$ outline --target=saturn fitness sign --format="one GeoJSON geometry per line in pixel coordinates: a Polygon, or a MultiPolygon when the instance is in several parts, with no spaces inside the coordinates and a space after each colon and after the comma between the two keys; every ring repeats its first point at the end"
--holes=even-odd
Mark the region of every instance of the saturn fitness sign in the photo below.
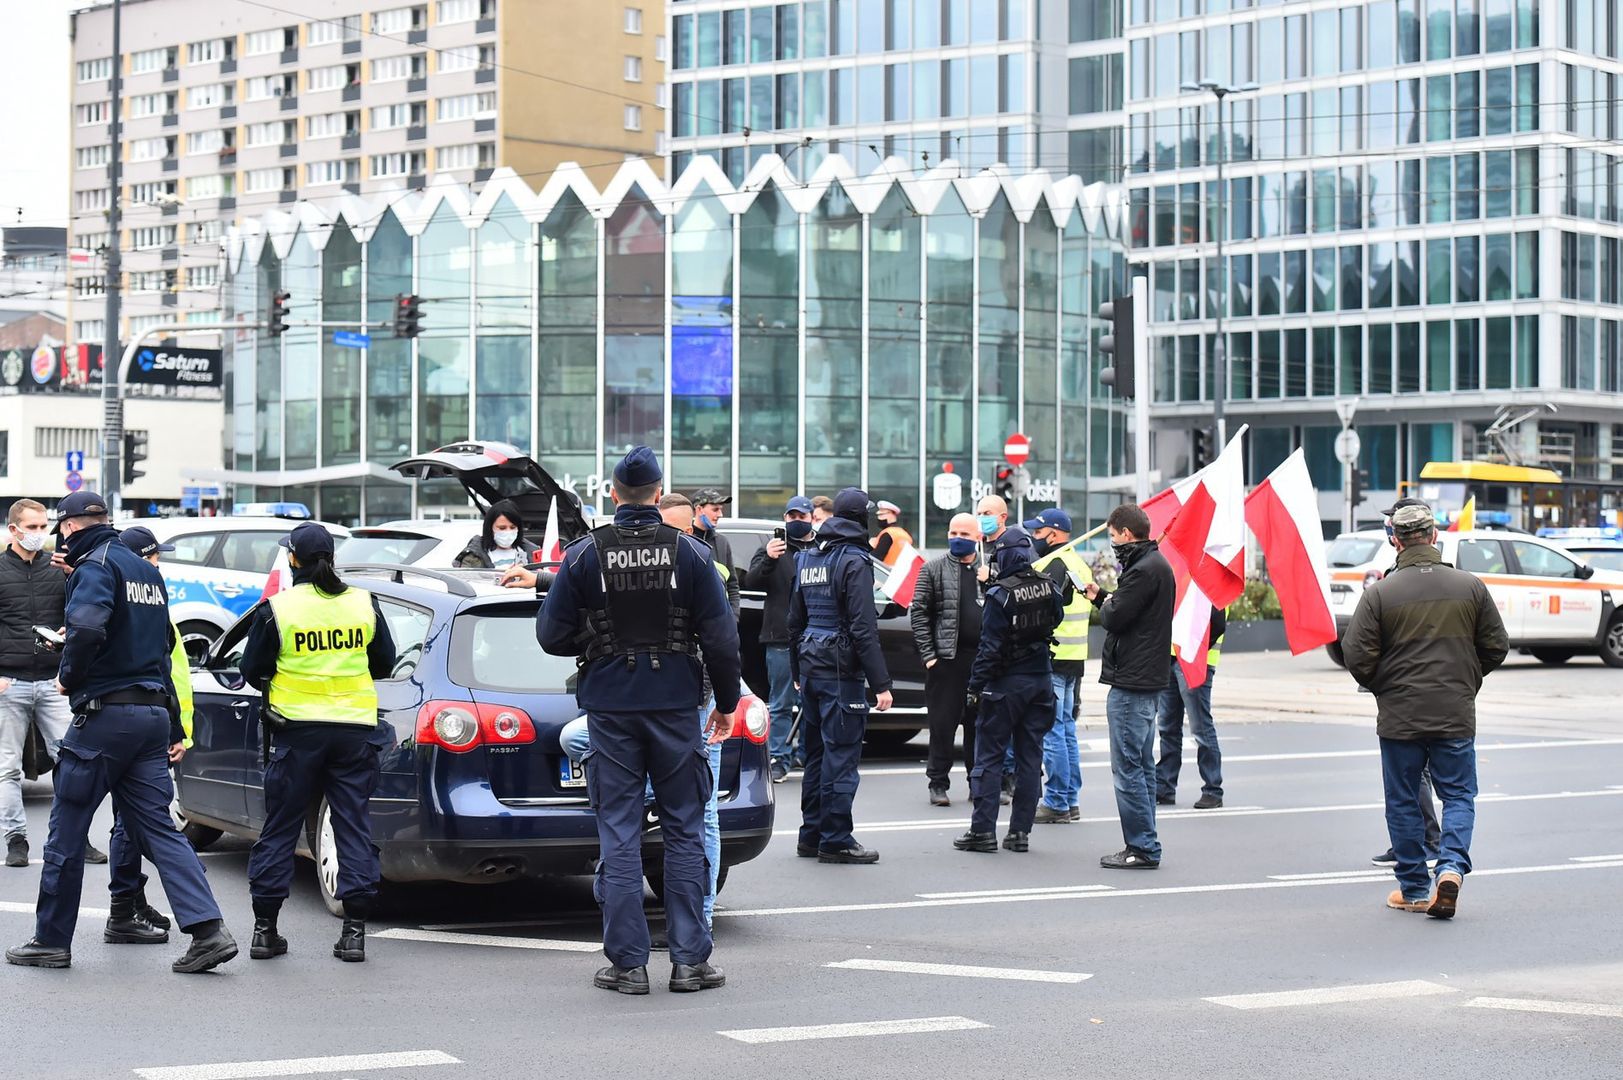
{"type": "Polygon", "coordinates": [[[128,374],[129,382],[161,385],[218,387],[222,385],[222,370],[221,351],[217,349],[146,347],[137,351],[128,374]]]}

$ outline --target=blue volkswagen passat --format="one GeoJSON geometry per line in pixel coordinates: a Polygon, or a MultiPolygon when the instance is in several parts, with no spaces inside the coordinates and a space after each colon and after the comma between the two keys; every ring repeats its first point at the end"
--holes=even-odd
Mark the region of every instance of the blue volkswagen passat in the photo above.
{"type": "MultiPolygon", "coordinates": [[[[399,650],[393,674],[377,684],[381,717],[395,729],[395,743],[383,756],[381,782],[370,804],[385,882],[441,881],[483,883],[592,872],[599,854],[595,818],[586,796],[585,777],[560,751],[559,730],[577,715],[574,660],[542,654],[533,635],[539,601],[532,594],[499,588],[490,571],[433,571],[394,566],[345,567],[345,578],[375,594],[399,650]]],[[[195,708],[194,745],[177,768],[179,814],[194,845],[205,848],[223,833],[256,838],[265,818],[259,694],[237,672],[249,622],[245,616],[219,639],[193,677],[195,708]]],[[[745,711],[722,750],[720,807],[723,879],[729,867],[760,855],[771,836],[774,808],[765,741],[769,719],[758,701],[745,711]]],[[[322,896],[335,915],[336,854],[326,805],[311,804],[303,853],[315,858],[322,896]]],[[[645,861],[655,893],[662,891],[660,833],[656,826],[645,835],[645,861]]]]}

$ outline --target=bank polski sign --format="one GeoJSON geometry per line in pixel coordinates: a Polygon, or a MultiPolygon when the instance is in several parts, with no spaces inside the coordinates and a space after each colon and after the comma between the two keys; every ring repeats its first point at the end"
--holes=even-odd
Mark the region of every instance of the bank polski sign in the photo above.
{"type": "MultiPolygon", "coordinates": [[[[1058,504],[1060,500],[1060,488],[1057,479],[1045,479],[1033,477],[1028,482],[1022,498],[1035,502],[1044,502],[1058,504]]],[[[985,496],[998,494],[991,482],[977,478],[970,483],[971,497],[977,502],[985,496]]]]}

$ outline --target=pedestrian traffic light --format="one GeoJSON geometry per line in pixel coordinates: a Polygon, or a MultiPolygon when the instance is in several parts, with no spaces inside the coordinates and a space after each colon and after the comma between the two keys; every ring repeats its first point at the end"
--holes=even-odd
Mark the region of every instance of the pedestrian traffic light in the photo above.
{"type": "Polygon", "coordinates": [[[397,338],[414,338],[420,334],[422,313],[421,306],[421,298],[414,294],[396,294],[395,303],[394,333],[397,338]]]}
{"type": "Polygon", "coordinates": [[[1191,471],[1198,471],[1211,462],[1211,435],[1209,430],[1204,428],[1197,428],[1192,431],[1191,466],[1191,471]]]}
{"type": "Polygon", "coordinates": [[[1100,337],[1097,347],[1105,363],[1099,377],[1102,384],[1113,389],[1118,397],[1129,400],[1135,396],[1135,354],[1134,305],[1132,295],[1115,298],[1101,305],[1098,310],[1098,318],[1110,325],[1109,331],[1100,337]]]}
{"type": "Polygon", "coordinates": [[[273,293],[271,306],[268,317],[268,334],[274,337],[279,336],[287,331],[288,303],[290,296],[289,292],[285,290],[278,290],[273,293]]]}
{"type": "Polygon", "coordinates": [[[123,433],[122,451],[122,479],[124,485],[128,485],[145,474],[144,470],[137,469],[136,465],[148,458],[148,433],[127,431],[123,433]]]}
{"type": "Polygon", "coordinates": [[[1014,484],[1014,471],[1012,467],[1007,465],[996,468],[994,488],[997,495],[1008,501],[1015,499],[1014,484]]]}

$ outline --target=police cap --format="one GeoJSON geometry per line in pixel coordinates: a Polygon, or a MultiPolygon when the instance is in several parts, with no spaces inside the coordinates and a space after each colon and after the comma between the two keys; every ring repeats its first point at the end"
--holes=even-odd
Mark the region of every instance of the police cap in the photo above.
{"type": "Polygon", "coordinates": [[[87,490],[82,490],[70,494],[58,502],[54,519],[55,527],[53,531],[60,531],[61,523],[67,518],[108,514],[106,501],[97,493],[87,490]]]}
{"type": "Polygon", "coordinates": [[[1032,532],[1040,528],[1052,528],[1057,529],[1068,534],[1072,532],[1072,521],[1068,514],[1058,508],[1050,508],[1044,510],[1034,518],[1026,520],[1022,524],[1025,530],[1032,532]]]}
{"type": "Polygon", "coordinates": [[[156,553],[175,551],[175,545],[160,543],[151,530],[143,526],[134,526],[121,531],[119,535],[120,542],[131,551],[144,558],[156,553]]]}
{"type": "Polygon", "coordinates": [[[867,523],[871,503],[868,494],[860,488],[849,487],[840,491],[833,499],[833,515],[863,524],[867,523]]]}
{"type": "Polygon", "coordinates": [[[663,478],[663,473],[653,450],[645,445],[639,445],[632,448],[616,466],[613,473],[613,479],[626,488],[638,488],[647,487],[659,483],[663,478]]]}
{"type": "Polygon", "coordinates": [[[314,522],[306,522],[297,526],[279,540],[280,546],[288,548],[303,564],[324,556],[330,558],[334,552],[334,540],[324,527],[314,522]]]}

